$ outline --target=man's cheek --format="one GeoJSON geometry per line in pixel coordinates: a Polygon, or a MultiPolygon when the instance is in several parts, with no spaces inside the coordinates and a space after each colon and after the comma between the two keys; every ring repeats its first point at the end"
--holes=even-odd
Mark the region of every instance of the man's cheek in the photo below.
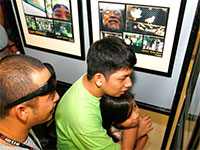
{"type": "Polygon", "coordinates": [[[106,15],[105,17],[104,15],[104,23],[107,23],[109,18],[110,17],[106,15]]]}

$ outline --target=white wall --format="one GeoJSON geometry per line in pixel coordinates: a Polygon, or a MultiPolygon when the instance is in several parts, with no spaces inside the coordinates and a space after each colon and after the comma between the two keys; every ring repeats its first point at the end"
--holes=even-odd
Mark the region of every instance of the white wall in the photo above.
{"type": "Polygon", "coordinates": [[[135,73],[136,82],[135,85],[132,89],[133,92],[136,93],[136,100],[158,106],[170,109],[172,105],[174,96],[175,94],[178,81],[186,50],[191,30],[198,0],[196,0],[188,1],[186,4],[185,12],[182,24],[182,26],[177,49],[174,66],[172,74],[172,77],[170,78],[154,75],[138,72],[135,73]]]}
{"type": "MultiPolygon", "coordinates": [[[[171,78],[155,75],[145,73],[136,71],[133,74],[134,85],[130,90],[136,94],[136,100],[149,104],[169,109],[171,108],[177,84],[181,69],[190,34],[194,16],[198,0],[188,0],[186,7],[180,36],[173,70],[171,78]]],[[[63,81],[68,83],[72,83],[76,81],[79,77],[86,73],[86,62],[79,60],[52,54],[32,49],[25,47],[25,54],[33,56],[44,62],[48,62],[52,63],[55,68],[58,80],[63,81]]],[[[83,0],[83,12],[84,28],[85,50],[85,54],[87,54],[88,49],[90,45],[89,42],[88,23],[87,14],[86,1],[88,0],[83,0]]]]}

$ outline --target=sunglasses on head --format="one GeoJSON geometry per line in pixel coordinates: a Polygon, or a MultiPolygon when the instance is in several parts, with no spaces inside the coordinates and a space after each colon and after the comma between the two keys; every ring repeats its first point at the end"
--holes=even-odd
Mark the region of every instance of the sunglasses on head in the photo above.
{"type": "Polygon", "coordinates": [[[6,105],[5,108],[10,108],[19,104],[27,101],[33,98],[38,96],[42,96],[47,94],[55,90],[57,82],[56,81],[56,77],[55,72],[53,68],[50,64],[46,63],[44,63],[44,64],[49,71],[50,71],[51,75],[47,82],[39,88],[31,93],[23,97],[18,100],[13,102],[13,103],[6,105]]]}

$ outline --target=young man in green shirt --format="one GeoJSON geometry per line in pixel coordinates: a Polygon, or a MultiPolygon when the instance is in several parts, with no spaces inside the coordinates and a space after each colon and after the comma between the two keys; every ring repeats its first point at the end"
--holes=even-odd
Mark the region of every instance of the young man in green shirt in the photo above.
{"type": "Polygon", "coordinates": [[[102,126],[102,121],[101,114],[99,106],[100,102],[100,98],[105,94],[116,97],[118,97],[121,95],[132,86],[130,75],[132,73],[134,65],[136,64],[136,57],[133,51],[126,45],[124,41],[118,38],[114,37],[107,37],[92,44],[89,50],[87,57],[87,74],[83,75],[80,79],[75,82],[72,86],[64,95],[59,103],[57,107],[56,113],[56,117],[57,145],[58,150],[117,150],[124,149],[128,150],[129,148],[133,149],[133,144],[131,139],[132,133],[132,129],[128,129],[124,131],[123,140],[118,143],[114,143],[110,137],[106,134],[106,130],[102,126]]]}

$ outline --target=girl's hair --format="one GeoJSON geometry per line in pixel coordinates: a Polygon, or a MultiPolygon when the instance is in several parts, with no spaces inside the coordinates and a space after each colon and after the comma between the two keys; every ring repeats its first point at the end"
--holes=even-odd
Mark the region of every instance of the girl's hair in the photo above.
{"type": "Polygon", "coordinates": [[[113,97],[106,95],[103,96],[100,100],[100,105],[102,120],[103,127],[107,130],[107,134],[110,135],[109,130],[111,127],[111,125],[115,125],[114,126],[123,122],[129,118],[132,112],[133,106],[133,100],[132,100],[134,97],[132,93],[126,92],[126,93],[122,95],[119,97],[113,97]]]}

